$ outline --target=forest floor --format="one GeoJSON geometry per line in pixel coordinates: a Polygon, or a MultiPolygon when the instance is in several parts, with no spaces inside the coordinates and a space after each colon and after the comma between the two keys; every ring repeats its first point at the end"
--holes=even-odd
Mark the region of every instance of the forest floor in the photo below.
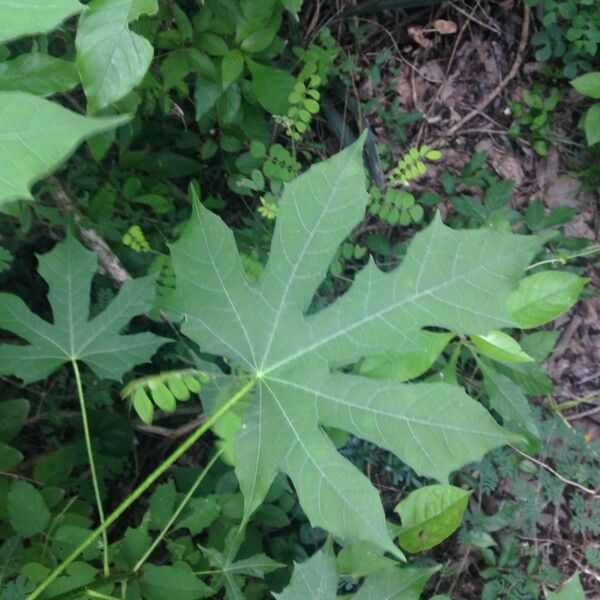
{"type": "MultiPolygon", "coordinates": [[[[303,29],[307,38],[321,26],[328,25],[349,59],[359,61],[353,87],[348,90],[348,104],[381,105],[384,111],[372,110],[361,116],[383,145],[398,148],[398,126],[393,116],[381,117],[399,105],[403,111],[422,112],[422,120],[403,125],[402,148],[439,145],[444,148],[442,162],[429,166],[426,174],[407,188],[410,192],[440,191],[443,171],[459,172],[476,152],[487,152],[490,165],[499,178],[515,181],[511,208],[523,212],[536,198],[542,198],[547,209],[567,206],[575,208],[574,218],[565,226],[565,236],[598,242],[600,190],[580,176],[591,160],[583,149],[577,127],[583,100],[565,80],[552,83],[560,92],[560,100],[550,114],[551,132],[545,140],[548,152],[543,157],[535,150],[535,139],[525,134],[514,136],[509,131],[515,119],[510,105],[521,100],[523,92],[543,82],[543,65],[536,61],[530,39],[537,25],[536,12],[511,0],[495,3],[465,2],[458,0],[438,6],[411,9],[399,17],[400,11],[358,12],[354,25],[371,25],[368,35],[358,44],[338,17],[348,10],[348,2],[329,3],[318,1],[304,15],[303,29]],[[371,69],[383,55],[387,56],[386,69],[371,69]]],[[[600,298],[597,293],[579,303],[552,326],[560,331],[559,342],[545,366],[555,385],[554,398],[538,398],[535,402],[549,410],[566,407],[559,415],[567,425],[576,427],[590,443],[600,437],[600,298]]],[[[600,571],[581,560],[582,536],[561,524],[565,515],[559,512],[541,526],[534,544],[565,577],[579,570],[590,598],[600,597],[600,571]]],[[[482,582],[476,556],[445,545],[443,549],[459,557],[453,565],[453,591],[461,598],[481,598],[482,582]]],[[[599,263],[589,260],[584,271],[596,292],[600,281],[599,263]]],[[[494,503],[516,500],[509,483],[495,491],[494,503]]],[[[323,122],[323,137],[337,144],[323,122]]],[[[442,203],[437,206],[443,213],[452,209],[442,203]]],[[[386,168],[375,165],[375,172],[386,168]]]]}

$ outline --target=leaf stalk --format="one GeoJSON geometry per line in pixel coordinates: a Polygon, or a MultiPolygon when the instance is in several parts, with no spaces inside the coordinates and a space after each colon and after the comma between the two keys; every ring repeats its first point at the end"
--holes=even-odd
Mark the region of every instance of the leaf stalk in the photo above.
{"type": "Polygon", "coordinates": [[[28,596],[27,600],[36,600],[65,570],[97,537],[101,535],[175,462],[223,416],[232,408],[248,393],[256,386],[256,379],[252,379],[241,388],[182,443],[150,474],[145,478],[143,482],[124,499],[103,522],[82,541],[63,561],[59,566],[55,568],[37,588],[28,596]]]}

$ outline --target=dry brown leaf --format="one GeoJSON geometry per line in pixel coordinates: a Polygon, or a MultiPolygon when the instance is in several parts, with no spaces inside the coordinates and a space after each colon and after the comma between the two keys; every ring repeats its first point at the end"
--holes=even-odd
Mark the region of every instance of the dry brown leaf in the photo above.
{"type": "Polygon", "coordinates": [[[494,169],[501,177],[513,180],[518,188],[522,184],[524,177],[523,169],[519,161],[514,156],[503,153],[494,148],[490,154],[490,160],[494,169]]]}
{"type": "Polygon", "coordinates": [[[452,21],[448,20],[439,19],[432,22],[432,26],[439,34],[444,35],[455,34],[458,28],[456,23],[452,21]]]}
{"type": "Polygon", "coordinates": [[[421,27],[413,26],[408,28],[408,33],[413,40],[422,47],[426,49],[429,49],[433,47],[433,42],[426,37],[423,33],[423,29],[421,27]]]}

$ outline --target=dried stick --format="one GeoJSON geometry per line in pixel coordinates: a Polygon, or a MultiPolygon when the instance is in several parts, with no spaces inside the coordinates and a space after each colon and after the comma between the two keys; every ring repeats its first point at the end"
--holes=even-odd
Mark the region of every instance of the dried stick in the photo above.
{"type": "Polygon", "coordinates": [[[55,186],[55,190],[53,198],[60,211],[72,215],[80,235],[85,244],[98,255],[100,266],[103,271],[120,286],[121,285],[132,278],[119,259],[114,253],[102,237],[93,229],[87,229],[80,225],[83,215],[66,192],[58,180],[53,178],[53,182],[55,186]]]}
{"type": "Polygon", "coordinates": [[[464,125],[483,112],[506,87],[511,80],[516,76],[522,64],[526,50],[529,34],[531,15],[531,10],[529,6],[525,5],[524,10],[523,22],[520,41],[517,50],[514,62],[509,72],[492,92],[476,105],[476,107],[472,110],[453,126],[440,138],[432,145],[438,145],[442,142],[442,138],[451,136],[457,133],[464,125]]]}

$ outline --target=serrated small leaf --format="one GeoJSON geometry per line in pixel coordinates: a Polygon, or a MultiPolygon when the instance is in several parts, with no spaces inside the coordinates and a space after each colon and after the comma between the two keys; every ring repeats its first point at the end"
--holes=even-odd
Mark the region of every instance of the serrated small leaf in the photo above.
{"type": "Polygon", "coordinates": [[[97,269],[97,255],[87,250],[69,233],[64,241],[60,242],[49,252],[39,257],[39,272],[49,286],[48,298],[53,314],[53,321],[49,322],[32,313],[18,296],[0,292],[0,328],[14,333],[28,344],[0,344],[0,374],[19,376],[26,384],[44,378],[60,366],[73,360],[81,361],[88,365],[98,377],[119,380],[125,372],[136,365],[147,361],[167,340],[149,333],[121,335],[120,332],[134,316],[144,313],[152,307],[155,285],[152,276],[126,282],[118,294],[105,310],[90,320],[90,290],[93,277],[97,269]]]}
{"type": "Polygon", "coordinates": [[[2,17],[0,21],[0,44],[24,36],[48,32],[56,27],[65,19],[83,10],[85,6],[76,0],[44,0],[42,4],[37,0],[0,0],[0,13],[2,17]]]}
{"type": "Polygon", "coordinates": [[[278,600],[297,600],[301,599],[322,600],[333,600],[336,596],[338,576],[335,560],[331,555],[321,549],[302,564],[295,563],[290,583],[281,593],[272,595],[278,600]]]}
{"type": "Polygon", "coordinates": [[[561,271],[544,271],[532,275],[523,279],[520,283],[518,289],[509,296],[508,303],[508,309],[520,326],[524,328],[533,328],[550,322],[573,306],[577,299],[581,290],[588,280],[569,272],[561,271]]]}
{"type": "Polygon", "coordinates": [[[219,507],[214,499],[210,498],[192,498],[189,502],[182,517],[175,523],[173,529],[187,528],[191,535],[196,535],[202,532],[206,528],[211,525],[218,516],[220,512],[219,507]]]}
{"type": "Polygon", "coordinates": [[[176,491],[173,479],[169,479],[166,483],[157,486],[150,499],[149,504],[149,517],[148,528],[159,530],[163,528],[171,517],[175,509],[176,497],[176,491]]]}
{"type": "Polygon", "coordinates": [[[129,29],[129,24],[143,15],[153,15],[158,9],[157,0],[93,0],[80,18],[75,42],[77,51],[77,63],[88,102],[89,112],[95,112],[116,102],[122,98],[141,82],[152,60],[153,54],[153,47],[147,39],[129,29]]]}
{"type": "Polygon", "coordinates": [[[25,481],[17,480],[12,483],[8,496],[9,523],[16,532],[25,537],[30,537],[43,530],[50,522],[50,513],[39,491],[31,484],[25,481]]]}
{"type": "Polygon", "coordinates": [[[177,598],[177,600],[195,600],[213,597],[214,591],[193,574],[190,570],[177,566],[159,566],[148,564],[144,566],[143,573],[140,583],[145,600],[165,600],[165,598],[177,598]]]}
{"type": "Polygon", "coordinates": [[[50,173],[72,154],[77,147],[85,138],[123,124],[129,120],[128,116],[93,118],[83,116],[68,110],[57,104],[27,93],[16,91],[0,92],[0,138],[3,142],[0,146],[0,206],[7,201],[32,198],[29,188],[36,181],[50,173]]]}
{"type": "Polygon", "coordinates": [[[512,363],[533,362],[533,358],[524,352],[517,341],[509,335],[497,330],[494,330],[485,335],[477,336],[471,336],[472,341],[478,350],[483,354],[497,361],[512,363]]]}
{"type": "Polygon", "coordinates": [[[413,491],[393,509],[400,516],[402,525],[398,533],[398,540],[402,548],[408,552],[414,553],[429,549],[437,545],[452,534],[459,527],[470,496],[470,492],[454,486],[441,484],[427,486],[413,491]]]}

